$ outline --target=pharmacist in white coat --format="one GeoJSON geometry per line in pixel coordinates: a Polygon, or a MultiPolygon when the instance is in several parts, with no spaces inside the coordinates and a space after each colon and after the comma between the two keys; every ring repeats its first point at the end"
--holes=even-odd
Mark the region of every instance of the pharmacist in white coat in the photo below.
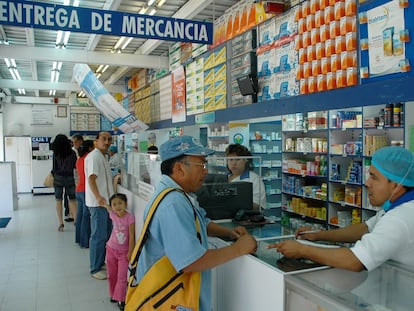
{"type": "Polygon", "coordinates": [[[255,209],[259,209],[259,207],[266,209],[266,197],[265,186],[259,175],[252,171],[252,155],[248,149],[244,146],[239,144],[230,144],[226,149],[225,153],[227,158],[227,167],[230,173],[228,177],[229,182],[249,182],[253,184],[253,206],[255,209]]]}
{"type": "Polygon", "coordinates": [[[389,259],[407,265],[414,266],[414,154],[404,148],[395,146],[381,148],[373,155],[368,178],[365,183],[370,203],[374,206],[382,206],[382,210],[365,222],[334,230],[322,231],[314,233],[305,233],[306,228],[297,229],[296,236],[300,239],[356,243],[350,248],[324,248],[307,245],[292,240],[269,245],[269,248],[274,248],[285,256],[295,258],[307,258],[325,265],[354,271],[373,270],[389,259]]]}

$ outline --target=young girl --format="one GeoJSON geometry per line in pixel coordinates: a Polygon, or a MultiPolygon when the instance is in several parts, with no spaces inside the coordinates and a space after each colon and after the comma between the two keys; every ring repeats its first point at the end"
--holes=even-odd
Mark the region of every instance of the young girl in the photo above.
{"type": "Polygon", "coordinates": [[[129,260],[135,244],[135,217],[127,211],[127,199],[126,195],[119,193],[112,195],[107,206],[108,212],[113,225],[112,233],[106,245],[106,259],[109,288],[109,292],[112,302],[118,302],[118,306],[120,310],[124,310],[127,286],[128,268],[129,260]]]}

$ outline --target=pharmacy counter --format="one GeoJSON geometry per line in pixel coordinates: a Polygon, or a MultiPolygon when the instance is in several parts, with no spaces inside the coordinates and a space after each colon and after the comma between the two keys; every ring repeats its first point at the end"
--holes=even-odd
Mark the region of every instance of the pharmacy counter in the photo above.
{"type": "Polygon", "coordinates": [[[413,292],[412,288],[414,283],[414,268],[400,265],[394,262],[390,261],[370,272],[354,272],[338,269],[331,269],[315,272],[307,272],[285,278],[286,282],[286,311],[293,311],[305,310],[310,311],[321,311],[325,310],[334,311],[367,310],[373,311],[376,310],[380,311],[395,310],[413,310],[412,300],[413,292]]]}

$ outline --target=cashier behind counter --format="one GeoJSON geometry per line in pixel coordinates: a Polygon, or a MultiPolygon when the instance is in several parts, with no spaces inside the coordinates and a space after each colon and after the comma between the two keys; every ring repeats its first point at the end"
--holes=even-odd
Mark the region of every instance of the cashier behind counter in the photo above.
{"type": "Polygon", "coordinates": [[[392,260],[414,267],[414,154],[401,147],[392,146],[379,149],[373,156],[369,170],[369,176],[365,183],[369,200],[372,206],[382,206],[382,210],[365,222],[334,230],[322,231],[311,233],[305,233],[306,228],[297,229],[296,238],[301,239],[337,242],[356,243],[352,248],[341,248],[331,249],[305,245],[293,240],[270,244],[267,248],[274,248],[287,257],[296,258],[306,258],[325,265],[354,271],[373,270],[388,260],[392,260]]]}

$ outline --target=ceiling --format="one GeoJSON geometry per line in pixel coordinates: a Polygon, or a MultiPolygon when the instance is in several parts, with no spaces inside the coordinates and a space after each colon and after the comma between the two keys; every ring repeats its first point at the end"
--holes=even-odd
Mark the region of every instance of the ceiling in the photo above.
{"type": "MultiPolygon", "coordinates": [[[[126,78],[130,77],[141,68],[157,68],[160,57],[168,57],[168,48],[174,42],[134,38],[121,53],[110,53],[121,37],[71,32],[65,48],[56,48],[57,31],[1,25],[0,21],[0,87],[6,94],[35,104],[37,98],[52,97],[67,98],[73,93],[81,91],[79,86],[72,81],[72,71],[75,63],[85,61],[95,73],[100,64],[109,66],[99,79],[110,92],[122,91],[126,78]],[[4,58],[14,59],[21,80],[14,80],[4,58]],[[62,62],[58,82],[51,83],[51,74],[54,62],[62,62]],[[24,89],[24,93],[19,93],[18,89],[24,89]],[[51,91],[55,90],[54,95],[51,91]]],[[[156,0],[152,7],[156,8],[155,16],[161,16],[212,22],[223,14],[228,9],[240,1],[234,0],[166,0],[162,6],[158,7],[160,0],[156,0]]],[[[147,6],[147,1],[127,0],[79,0],[79,7],[136,13],[147,6]]],[[[44,2],[63,5],[65,1],[69,1],[69,5],[73,5],[75,0],[52,0],[44,2]]]]}

